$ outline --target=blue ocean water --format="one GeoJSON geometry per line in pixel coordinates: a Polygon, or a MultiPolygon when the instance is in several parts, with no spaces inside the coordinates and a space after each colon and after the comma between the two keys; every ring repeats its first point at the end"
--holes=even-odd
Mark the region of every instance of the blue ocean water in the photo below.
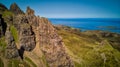
{"type": "Polygon", "coordinates": [[[120,19],[115,18],[117,19],[113,18],[104,18],[106,19],[102,18],[68,18],[70,19],[61,18],[63,19],[57,18],[58,19],[54,18],[49,18],[49,20],[50,20],[52,24],[57,25],[64,25],[69,26],[74,28],[78,28],[83,31],[90,30],[100,30],[113,32],[118,33],[120,33],[120,19]]]}

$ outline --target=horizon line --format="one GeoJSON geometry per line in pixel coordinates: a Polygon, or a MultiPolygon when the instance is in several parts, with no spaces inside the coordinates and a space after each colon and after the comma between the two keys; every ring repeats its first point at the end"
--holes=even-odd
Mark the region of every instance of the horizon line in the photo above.
{"type": "MultiPolygon", "coordinates": [[[[54,19],[78,19],[76,18],[83,19],[95,19],[93,18],[100,19],[120,19],[120,18],[108,18],[96,17],[92,18],[94,17],[82,17],[84,18],[78,17],[72,17],[74,18],[70,17],[64,17],[66,18],[62,17],[47,17],[45,18],[54,19]]],[[[41,17],[42,17],[42,16],[41,15],[41,17]]]]}

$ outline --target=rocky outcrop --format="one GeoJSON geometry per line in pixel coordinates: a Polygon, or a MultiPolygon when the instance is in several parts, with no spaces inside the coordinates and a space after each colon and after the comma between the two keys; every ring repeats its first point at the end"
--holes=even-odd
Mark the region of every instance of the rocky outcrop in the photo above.
{"type": "Polygon", "coordinates": [[[42,51],[45,57],[47,62],[50,67],[74,67],[74,66],[71,60],[70,61],[70,57],[66,54],[64,46],[63,47],[64,43],[63,44],[62,39],[57,33],[55,29],[52,25],[48,20],[47,18],[39,17],[41,18],[37,17],[35,19],[35,17],[31,20],[32,19],[28,19],[30,20],[30,24],[32,24],[33,29],[37,29],[33,31],[36,33],[37,37],[39,40],[38,42],[41,44],[39,44],[42,51]]]}
{"type": "Polygon", "coordinates": [[[4,6],[1,2],[0,4],[0,14],[1,14],[6,10],[8,10],[6,6],[4,6]]]}
{"type": "Polygon", "coordinates": [[[16,16],[13,22],[13,23],[17,29],[19,33],[19,37],[20,47],[23,47],[26,51],[30,51],[34,49],[36,44],[35,39],[35,35],[33,31],[32,32],[32,28],[28,22],[28,20],[26,16],[24,15],[20,15],[16,16]]]}
{"type": "Polygon", "coordinates": [[[3,33],[2,22],[2,15],[0,13],[0,37],[2,37],[3,33]]]}
{"type": "Polygon", "coordinates": [[[49,19],[43,18],[39,19],[42,21],[38,24],[41,25],[39,27],[39,31],[40,41],[41,49],[44,53],[47,61],[48,61],[50,67],[73,67],[73,65],[71,61],[69,56],[67,56],[67,54],[65,52],[65,48],[63,47],[64,43],[63,44],[62,39],[56,32],[56,31],[52,25],[48,20],[49,19]]]}
{"type": "Polygon", "coordinates": [[[33,30],[35,34],[37,39],[40,39],[38,40],[40,47],[40,48],[44,55],[48,64],[48,66],[53,67],[74,67],[74,66],[71,60],[70,61],[70,57],[66,54],[64,46],[63,47],[64,43],[63,44],[62,39],[57,33],[55,29],[52,24],[51,24],[47,18],[41,17],[37,17],[32,14],[34,13],[28,13],[33,11],[31,10],[30,8],[29,11],[25,12],[27,13],[28,22],[32,27],[33,30]]]}
{"type": "Polygon", "coordinates": [[[28,6],[26,11],[26,15],[34,15],[34,10],[33,10],[28,6]]]}
{"type": "Polygon", "coordinates": [[[20,14],[24,14],[24,12],[20,9],[16,3],[13,3],[10,7],[10,11],[14,13],[15,15],[20,14]]]}
{"type": "Polygon", "coordinates": [[[9,26],[8,28],[5,35],[6,39],[6,43],[7,45],[5,53],[6,58],[15,58],[19,56],[18,50],[13,37],[10,31],[9,26]]]}
{"type": "Polygon", "coordinates": [[[5,21],[4,23],[4,18],[3,20],[1,13],[0,16],[0,37],[4,36],[5,35],[6,27],[7,27],[5,21]]]}
{"type": "Polygon", "coordinates": [[[14,58],[20,56],[24,61],[24,55],[23,55],[25,50],[26,51],[32,52],[32,51],[35,47],[36,45],[41,47],[40,48],[39,50],[42,52],[42,55],[40,55],[45,57],[43,61],[43,62],[46,61],[45,65],[47,63],[49,67],[74,67],[73,63],[70,58],[65,51],[66,51],[64,45],[63,41],[62,43],[62,38],[57,34],[56,30],[53,26],[49,21],[47,18],[41,17],[36,17],[34,14],[34,10],[33,10],[29,7],[27,7],[26,14],[23,14],[23,13],[18,6],[15,3],[11,5],[10,10],[11,11],[16,15],[12,16],[12,24],[6,24],[8,25],[12,25],[16,28],[18,33],[17,35],[19,35],[18,39],[19,39],[17,44],[17,48],[16,45],[16,44],[12,35],[10,31],[9,26],[7,28],[9,29],[7,29],[5,37],[6,37],[6,41],[7,45],[6,50],[6,57],[9,58],[14,58]],[[17,50],[18,45],[19,47],[17,50]],[[36,43],[37,41],[37,45],[36,43]]]}

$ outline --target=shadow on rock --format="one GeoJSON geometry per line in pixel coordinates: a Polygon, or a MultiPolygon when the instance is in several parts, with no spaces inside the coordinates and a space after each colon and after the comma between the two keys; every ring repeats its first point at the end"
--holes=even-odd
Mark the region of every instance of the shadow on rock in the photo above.
{"type": "Polygon", "coordinates": [[[25,50],[23,46],[22,45],[20,49],[18,49],[19,54],[22,60],[23,58],[24,60],[23,55],[25,50]]]}
{"type": "Polygon", "coordinates": [[[0,15],[0,26],[2,26],[2,33],[3,31],[2,35],[5,35],[6,30],[7,26],[8,25],[4,22],[4,18],[3,20],[1,13],[0,15]]]}

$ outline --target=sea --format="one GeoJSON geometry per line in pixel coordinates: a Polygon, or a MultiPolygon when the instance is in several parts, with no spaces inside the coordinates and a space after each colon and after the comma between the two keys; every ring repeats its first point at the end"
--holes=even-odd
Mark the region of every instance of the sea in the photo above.
{"type": "Polygon", "coordinates": [[[120,34],[120,18],[49,18],[50,22],[54,25],[61,25],[70,26],[71,27],[80,29],[81,31],[94,30],[98,30],[107,31],[111,32],[118,33],[120,34]]]}

